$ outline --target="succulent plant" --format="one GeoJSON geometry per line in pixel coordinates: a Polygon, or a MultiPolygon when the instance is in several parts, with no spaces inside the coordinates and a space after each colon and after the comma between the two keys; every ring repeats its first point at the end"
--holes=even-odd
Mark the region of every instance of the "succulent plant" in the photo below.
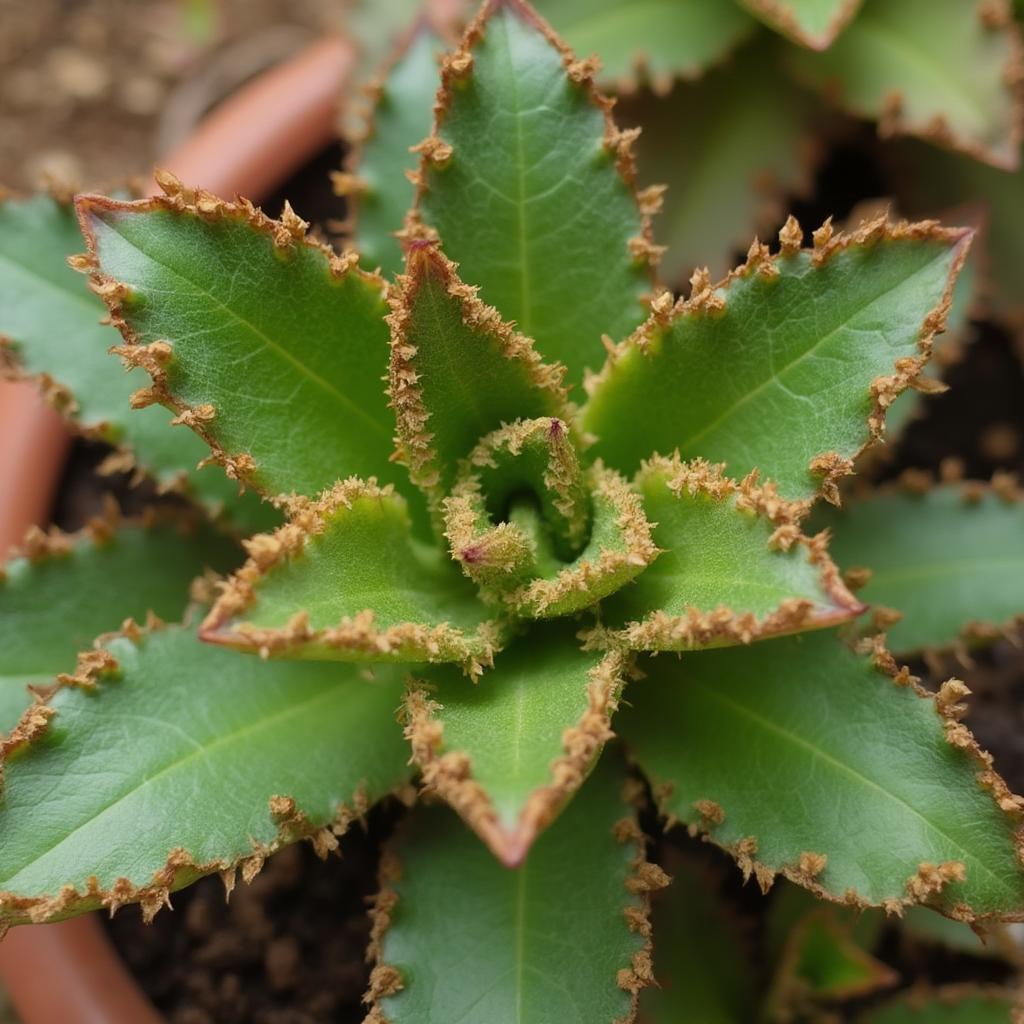
{"type": "MultiPolygon", "coordinates": [[[[136,201],[82,194],[74,204],[89,250],[69,262],[90,277],[92,297],[62,260],[79,247],[69,209],[50,196],[0,205],[0,322],[9,370],[31,376],[87,430],[122,445],[110,468],[138,467],[215,514],[219,526],[96,523],[80,537],[35,532],[0,584],[5,642],[0,667],[6,708],[19,684],[37,682],[35,698],[0,743],[0,919],[34,924],[137,901],[149,917],[201,874],[249,880],[280,845],[306,838],[325,856],[377,800],[425,792],[383,854],[371,945],[370,1021],[616,1021],[633,1019],[642,988],[673,975],[678,933],[652,964],[648,896],[669,882],[665,867],[648,861],[637,813],[646,785],[662,815],[723,847],[764,890],[780,875],[836,906],[898,913],[920,904],[971,925],[1024,916],[1020,821],[1024,811],[962,722],[967,686],[952,678],[933,695],[889,651],[876,627],[889,625],[898,655],[980,641],[1010,629],[1023,608],[1019,571],[1024,505],[1013,481],[895,488],[830,511],[860,455],[883,438],[887,411],[905,390],[935,391],[925,365],[949,315],[972,230],[873,218],[847,232],[786,222],[775,251],[755,239],[745,262],[717,284],[701,269],[684,299],[657,285],[653,221],[663,190],[637,187],[633,132],[616,125],[592,60],[578,59],[524,0],[487,0],[455,51],[444,58],[433,129],[417,147],[411,210],[393,248],[362,169],[341,182],[357,203],[371,259],[320,242],[288,205],[276,221],[242,198],[229,202],[160,173],[164,196],[136,201]],[[50,682],[67,650],[46,647],[56,630],[75,641],[149,610],[175,620],[191,600],[182,624],[124,622],[50,682]],[[225,582],[184,586],[203,567],[236,570],[225,582]],[[401,251],[405,271],[389,282],[377,270],[401,251]],[[226,493],[216,467],[264,504],[226,493]],[[876,606],[875,629],[855,623],[867,609],[853,585],[876,606]],[[130,416],[124,378],[105,351],[111,344],[130,374],[130,416]],[[123,338],[96,323],[100,298],[123,338]],[[193,469],[198,434],[206,468],[193,469]]],[[[396,174],[387,202],[402,196],[401,142],[416,125],[386,85],[362,162],[396,174]]],[[[388,79],[398,89],[406,59],[431,65],[432,36],[421,28],[388,79]]]]}

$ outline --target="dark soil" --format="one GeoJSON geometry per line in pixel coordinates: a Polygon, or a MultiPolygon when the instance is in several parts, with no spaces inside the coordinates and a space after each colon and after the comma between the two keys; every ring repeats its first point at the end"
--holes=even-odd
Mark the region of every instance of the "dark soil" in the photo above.
{"type": "Polygon", "coordinates": [[[376,889],[377,852],[392,823],[395,811],[388,806],[371,813],[366,831],[357,826],[340,840],[340,854],[319,862],[308,843],[287,847],[272,858],[250,885],[240,883],[227,902],[220,878],[209,877],[173,897],[174,913],[160,913],[151,925],[144,924],[137,906],[121,910],[109,924],[109,932],[128,965],[155,1004],[173,1024],[320,1024],[362,1021],[366,1009],[360,1003],[369,975],[363,956],[369,933],[367,901],[376,889]]]}

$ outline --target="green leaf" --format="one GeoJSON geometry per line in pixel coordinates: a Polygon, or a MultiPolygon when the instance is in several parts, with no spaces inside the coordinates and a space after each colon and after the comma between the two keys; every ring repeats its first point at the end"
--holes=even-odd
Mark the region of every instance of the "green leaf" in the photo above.
{"type": "Polygon", "coordinates": [[[695,862],[677,855],[663,862],[672,878],[671,884],[653,899],[654,975],[657,985],[641,993],[638,1020],[643,1024],[679,1024],[690,1021],[701,1024],[745,1024],[757,1018],[753,969],[739,921],[727,905],[716,895],[713,876],[695,862]]]}
{"type": "Polygon", "coordinates": [[[722,475],[722,466],[657,457],[644,464],[637,481],[649,521],[656,524],[652,538],[662,553],[632,586],[619,591],[602,605],[602,621],[615,640],[635,650],[679,650],[750,642],[765,637],[831,626],[853,618],[865,609],[843,586],[822,537],[811,539],[801,533],[794,508],[778,500],[773,487],[761,488],[752,477],[739,484],[722,475]]]}
{"type": "Polygon", "coordinates": [[[479,440],[511,420],[552,416],[569,421],[561,366],[544,364],[528,340],[477,299],[473,290],[460,282],[455,267],[432,243],[413,242],[407,257],[407,271],[392,294],[390,392],[398,423],[399,449],[414,481],[437,501],[452,487],[459,460],[469,456],[479,440]]]}
{"type": "Polygon", "coordinates": [[[504,864],[514,868],[523,862],[532,844],[585,779],[606,740],[611,737],[610,720],[616,707],[627,663],[621,655],[580,650],[575,624],[563,622],[532,627],[512,643],[479,685],[471,687],[453,670],[437,670],[412,685],[406,699],[407,734],[427,788],[443,796],[504,864]]]}
{"type": "Polygon", "coordinates": [[[888,643],[894,651],[907,653],[950,646],[964,640],[988,638],[1024,619],[1024,499],[1012,488],[999,493],[983,485],[939,486],[920,494],[895,490],[850,500],[846,507],[823,514],[817,524],[832,529],[831,552],[843,570],[870,569],[869,581],[858,593],[866,602],[902,613],[902,619],[887,627],[888,643]]]}
{"type": "Polygon", "coordinates": [[[960,985],[936,990],[916,989],[883,1007],[866,1011],[856,1018],[857,1024],[1006,1024],[1016,1003],[1011,993],[977,989],[960,985]]]}
{"type": "Polygon", "coordinates": [[[927,902],[964,920],[1020,914],[1024,908],[1024,876],[1015,832],[1024,801],[1012,796],[978,750],[966,728],[955,720],[963,684],[945,684],[937,701],[918,692],[908,672],[899,672],[881,649],[872,659],[853,652],[827,632],[685,655],[680,662],[662,657],[639,665],[649,678],[630,689],[630,707],[620,712],[616,727],[651,780],[663,812],[704,830],[736,856],[745,873],[754,872],[765,887],[779,872],[828,899],[895,910],[908,903],[927,902]]]}
{"type": "Polygon", "coordinates": [[[851,471],[852,459],[882,432],[886,406],[916,378],[929,353],[933,334],[941,327],[953,283],[972,233],[928,224],[889,226],[881,217],[850,234],[832,236],[829,225],[817,231],[814,251],[800,251],[801,229],[792,218],[781,233],[782,254],[769,257],[766,247],[752,246],[748,261],[721,287],[713,290],[705,274],[695,276],[693,296],[672,308],[670,295],[659,297],[648,322],[612,354],[602,374],[589,382],[589,399],[582,413],[583,428],[599,436],[593,452],[621,471],[632,472],[654,451],[725,462],[730,474],[738,479],[757,467],[788,500],[809,501],[820,492],[835,500],[835,480],[851,471]]]}
{"type": "Polygon", "coordinates": [[[817,151],[812,144],[817,99],[778,74],[778,55],[768,39],[761,38],[743,48],[729,64],[696,82],[679,82],[667,97],[646,92],[622,99],[616,108],[623,123],[638,124],[644,129],[636,145],[640,184],[668,183],[661,214],[654,220],[655,241],[667,247],[659,265],[661,279],[676,288],[697,268],[706,266],[715,281],[725,275],[753,235],[769,230],[781,220],[786,197],[810,193],[817,151]]]}
{"type": "Polygon", "coordinates": [[[799,44],[815,50],[827,50],[861,7],[862,0],[740,0],[742,5],[772,28],[799,44]]]}
{"type": "Polygon", "coordinates": [[[642,297],[652,289],[647,263],[654,257],[646,218],[637,201],[629,136],[619,133],[610,119],[607,103],[592,90],[590,66],[577,63],[522,0],[490,0],[466,36],[466,46],[444,66],[435,133],[424,144],[417,212],[426,228],[438,232],[448,255],[460,265],[463,279],[481,288],[481,297],[535,341],[544,358],[566,364],[569,384],[580,384],[585,368],[600,365],[603,333],[620,339],[643,319],[642,297]]]}
{"type": "Polygon", "coordinates": [[[369,1019],[399,1024],[494,1024],[499,1021],[556,1021],[560,1024],[606,1024],[631,1018],[631,996],[650,976],[645,946],[647,890],[665,882],[661,870],[645,864],[630,806],[619,796],[625,780],[618,758],[605,758],[558,822],[540,838],[523,866],[513,871],[502,866],[445,808],[418,808],[385,859],[384,889],[377,898],[371,954],[377,959],[368,996],[376,1004],[369,1019]]]}
{"type": "Polygon", "coordinates": [[[209,872],[222,870],[229,885],[238,866],[248,880],[277,846],[308,835],[322,853],[336,846],[335,832],[407,778],[406,751],[392,713],[400,698],[400,681],[387,671],[371,682],[354,668],[329,664],[262,662],[199,644],[188,630],[169,628],[146,634],[114,638],[81,659],[77,684],[60,689],[3,749],[4,784],[0,820],[5,839],[0,852],[0,918],[9,923],[58,919],[101,906],[112,908],[137,900],[149,917],[167,901],[168,893],[209,872]]]}
{"type": "Polygon", "coordinates": [[[899,983],[899,975],[884,963],[869,954],[854,938],[852,921],[840,916],[833,907],[820,905],[801,917],[788,936],[767,1003],[775,1013],[771,1019],[813,1019],[813,1009],[843,1000],[860,997],[899,983]]]}
{"type": "Polygon", "coordinates": [[[266,528],[274,522],[274,512],[253,497],[238,499],[236,486],[216,467],[195,468],[208,453],[206,447],[186,430],[170,430],[170,413],[158,408],[131,412],[128,397],[147,381],[141,369],[126,374],[107,351],[120,340],[116,331],[99,321],[107,314],[103,304],[65,261],[83,249],[82,236],[72,208],[48,196],[40,195],[26,200],[8,199],[0,202],[0,347],[0,371],[37,378],[48,397],[87,435],[118,445],[131,457],[126,462],[138,464],[162,486],[181,488],[213,511],[223,508],[246,529],[266,528]]]}
{"type": "Polygon", "coordinates": [[[97,520],[78,534],[30,532],[24,550],[0,569],[0,732],[10,731],[31,700],[25,685],[47,686],[56,674],[73,670],[77,653],[88,647],[97,635],[118,629],[126,618],[144,621],[149,611],[166,620],[180,619],[189,600],[189,584],[207,569],[223,572],[237,566],[241,552],[233,542],[194,519],[176,523],[165,516],[148,523],[97,520]]]}
{"type": "Polygon", "coordinates": [[[484,621],[488,610],[445,554],[414,539],[405,502],[390,490],[353,478],[339,483],[315,502],[299,499],[292,501],[290,522],[272,535],[260,535],[245,543],[251,558],[229,582],[200,630],[201,639],[265,656],[348,661],[459,662],[474,676],[490,661],[500,639],[497,623],[484,621]]]}
{"type": "Polygon", "coordinates": [[[403,270],[402,250],[396,235],[403,226],[405,215],[413,202],[415,191],[405,172],[415,171],[420,158],[409,151],[430,132],[439,77],[438,57],[446,46],[425,18],[418,22],[401,49],[370,89],[374,102],[346,163],[346,173],[335,178],[335,190],[349,198],[351,232],[365,267],[377,267],[389,278],[403,270]]]}
{"type": "Polygon", "coordinates": [[[1024,190],[1024,172],[1010,173],[987,166],[958,154],[943,152],[914,141],[908,141],[896,148],[891,146],[891,182],[902,208],[917,215],[934,215],[966,203],[977,204],[984,213],[984,226],[979,238],[984,266],[986,287],[982,295],[984,305],[992,314],[1013,326],[1018,324],[1023,307],[1019,270],[1024,254],[1024,210],[1019,200],[1024,190]]]}
{"type": "Polygon", "coordinates": [[[287,208],[282,222],[272,221],[245,201],[228,204],[207,193],[186,189],[165,175],[169,196],[127,204],[90,196],[77,200],[96,269],[93,276],[125,336],[124,359],[150,371],[154,387],[139,400],[163,402],[205,439],[230,475],[266,494],[315,494],[346,475],[381,475],[388,482],[402,484],[403,470],[391,463],[393,421],[381,382],[387,360],[384,283],[304,236],[305,225],[287,208]]]}
{"type": "Polygon", "coordinates": [[[621,0],[538,0],[535,6],[565,38],[576,53],[585,56],[596,53],[601,61],[600,81],[614,88],[628,91],[640,81],[652,82],[660,89],[667,89],[675,78],[692,79],[720,61],[754,30],[754,23],[736,6],[716,0],[648,0],[626,3],[621,0]]]}
{"type": "Polygon", "coordinates": [[[955,148],[995,166],[1016,169],[1019,157],[1021,103],[1011,83],[1016,72],[1020,42],[1011,18],[960,0],[865,0],[862,12],[826,52],[816,53],[802,49],[791,50],[789,63],[797,75],[858,116],[877,119],[882,135],[914,134],[943,146],[955,148]]]}

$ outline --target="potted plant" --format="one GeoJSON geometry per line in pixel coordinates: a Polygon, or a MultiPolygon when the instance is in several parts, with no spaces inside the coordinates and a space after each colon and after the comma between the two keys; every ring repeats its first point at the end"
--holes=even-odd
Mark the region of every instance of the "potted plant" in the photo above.
{"type": "MultiPolygon", "coordinates": [[[[846,481],[905,392],[942,390],[926,369],[937,337],[964,313],[955,291],[974,230],[877,216],[841,232],[827,219],[809,238],[793,216],[719,283],[698,269],[684,298],[657,286],[654,223],[663,189],[639,186],[633,133],[616,123],[591,59],[579,59],[525,0],[487,0],[443,64],[435,114],[407,189],[400,172],[416,113],[396,100],[432,62],[436,36],[419,26],[379,87],[373,130],[337,184],[354,202],[369,258],[320,242],[287,204],[280,219],[158,172],[162,196],[137,201],[82,194],[74,203],[87,252],[71,255],[72,215],[51,200],[3,211],[49,271],[69,254],[122,335],[115,349],[129,375],[96,373],[87,390],[70,388],[41,304],[12,336],[10,362],[49,377],[52,398],[123,444],[112,465],[140,464],[200,510],[122,524],[113,512],[76,537],[36,531],[8,570],[0,596],[19,656],[46,649],[59,594],[77,602],[60,635],[102,632],[95,615],[149,617],[104,634],[32,701],[2,742],[0,910],[8,924],[38,924],[137,902],[148,919],[202,874],[252,881],[277,849],[304,838],[325,857],[375,804],[392,798],[410,804],[385,845],[373,911],[368,1021],[433,1021],[677,1019],[697,993],[719,1007],[747,994],[746,983],[704,985],[713,952],[744,974],[726,919],[688,862],[647,844],[641,824],[660,815],[725,850],[764,891],[780,876],[793,886],[773,901],[775,974],[769,990],[730,1011],[782,1018],[895,983],[858,924],[916,910],[996,932],[1024,908],[1019,821],[1023,808],[963,722],[968,686],[949,677],[932,693],[896,657],[994,639],[1019,615],[1020,491],[1007,476],[985,484],[910,478],[869,495],[851,495],[846,481]],[[660,930],[647,911],[672,876],[660,930]],[[411,210],[394,238],[393,207],[411,190],[411,210]]],[[[958,1013],[1010,1013],[1005,989],[935,994],[958,1013]]],[[[95,333],[96,305],[77,301],[75,331],[95,333]]],[[[869,1019],[919,1012],[902,998],[869,1019]]]]}

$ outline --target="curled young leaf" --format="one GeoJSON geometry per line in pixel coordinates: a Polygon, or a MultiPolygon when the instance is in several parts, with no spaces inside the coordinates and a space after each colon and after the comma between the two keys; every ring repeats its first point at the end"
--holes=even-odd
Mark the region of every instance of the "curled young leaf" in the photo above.
{"type": "Polygon", "coordinates": [[[784,499],[810,503],[819,493],[835,501],[837,479],[850,472],[854,458],[883,432],[885,410],[903,390],[915,383],[929,356],[933,335],[943,328],[954,282],[973,235],[969,230],[940,228],[935,222],[889,225],[882,216],[849,234],[833,234],[828,223],[816,232],[814,250],[801,250],[802,231],[792,218],[780,234],[782,251],[774,256],[755,242],[746,263],[715,288],[704,273],[694,275],[692,297],[674,304],[667,293],[654,302],[649,322],[613,351],[602,373],[588,382],[589,399],[582,413],[582,428],[598,436],[594,452],[620,471],[633,472],[652,451],[724,462],[730,475],[740,479],[755,468],[775,483],[784,499]]]}
{"type": "Polygon", "coordinates": [[[565,558],[578,552],[590,526],[590,494],[567,424],[557,418],[514,421],[485,436],[460,465],[452,492],[443,502],[445,530],[453,559],[459,562],[467,576],[481,585],[505,589],[539,572],[538,559],[549,552],[538,552],[538,543],[523,527],[505,517],[514,516],[522,492],[530,493],[529,508],[539,512],[538,528],[545,531],[544,544],[565,558]]]}
{"type": "Polygon", "coordinates": [[[599,462],[588,470],[586,479],[590,490],[592,514],[589,539],[577,557],[568,563],[547,559],[546,572],[501,596],[501,600],[518,616],[529,618],[548,618],[569,614],[589,607],[633,581],[658,557],[659,549],[652,539],[652,523],[648,521],[640,497],[619,474],[608,469],[599,462]]]}
{"type": "Polygon", "coordinates": [[[755,473],[740,483],[725,477],[721,466],[656,457],[644,463],[637,480],[648,519],[654,524],[653,541],[663,553],[632,585],[615,593],[600,607],[606,639],[638,651],[680,650],[751,642],[767,637],[837,625],[866,610],[848,591],[826,549],[827,536],[806,537],[799,528],[798,508],[780,499],[772,485],[759,487],[755,473]]]}
{"type": "Polygon", "coordinates": [[[417,1024],[458,1021],[462,1024],[493,1024],[500,1021],[557,1021],[561,1024],[601,1024],[634,1019],[638,991],[652,982],[649,947],[648,894],[668,882],[662,870],[644,861],[643,843],[632,809],[621,795],[625,780],[620,759],[605,757],[566,812],[537,842],[527,861],[514,871],[503,866],[444,808],[419,807],[384,856],[369,955],[375,963],[366,999],[372,1024],[417,1024]]]}
{"type": "Polygon", "coordinates": [[[56,920],[101,907],[112,911],[129,902],[140,902],[147,920],[168,903],[170,893],[204,874],[220,871],[230,891],[238,869],[250,881],[275,848],[306,837],[322,855],[337,847],[337,836],[375,801],[407,782],[406,752],[393,713],[402,693],[399,679],[386,667],[372,680],[348,665],[256,661],[200,644],[188,630],[169,628],[143,633],[134,627],[80,657],[78,673],[64,678],[60,690],[25,714],[17,734],[2,743],[3,799],[0,803],[0,925],[56,920]]]}
{"type": "Polygon", "coordinates": [[[880,645],[867,655],[853,652],[831,632],[816,632],[760,644],[687,654],[679,661],[662,657],[639,663],[647,678],[630,688],[630,706],[619,713],[616,726],[650,779],[662,811],[731,851],[746,876],[753,874],[765,889],[779,872],[823,898],[859,907],[880,906],[890,912],[924,902],[959,920],[1024,919],[1024,879],[1020,828],[1024,799],[1013,795],[959,719],[965,687],[957,679],[946,682],[937,695],[926,694],[906,669],[900,669],[880,645]]]}
{"type": "Polygon", "coordinates": [[[499,644],[499,624],[486,620],[487,609],[444,553],[420,542],[412,534],[406,503],[389,488],[352,478],[338,483],[315,501],[296,499],[291,504],[290,522],[271,535],[259,535],[246,542],[250,561],[231,578],[200,630],[202,640],[265,656],[346,661],[459,662],[474,677],[490,662],[499,644]]]}
{"type": "MultiPolygon", "coordinates": [[[[642,299],[652,288],[650,265],[657,257],[647,217],[656,197],[638,203],[631,144],[636,133],[619,131],[610,117],[611,103],[593,87],[594,63],[576,59],[525,0],[488,0],[466,34],[461,49],[444,63],[434,132],[423,142],[417,206],[409,226],[412,237],[439,234],[447,254],[460,265],[463,279],[481,288],[481,297],[533,339],[545,359],[558,360],[568,368],[568,384],[579,385],[585,368],[600,365],[602,334],[622,338],[643,319],[642,299]]],[[[540,415],[522,409],[517,416],[540,415]]]]}
{"type": "Polygon", "coordinates": [[[612,737],[610,723],[624,680],[627,660],[619,653],[602,654],[581,650],[574,623],[535,625],[511,642],[481,684],[471,688],[453,671],[437,670],[412,683],[405,702],[406,732],[426,788],[444,797],[504,864],[514,868],[522,863],[534,842],[584,781],[606,741],[612,737]]]}
{"type": "Polygon", "coordinates": [[[825,511],[817,522],[833,531],[831,550],[841,567],[861,584],[857,595],[881,610],[887,630],[887,642],[894,651],[908,653],[993,639],[1024,624],[1024,495],[1012,482],[997,479],[995,486],[975,483],[937,485],[914,491],[908,485],[850,499],[842,509],[825,511]]]}

